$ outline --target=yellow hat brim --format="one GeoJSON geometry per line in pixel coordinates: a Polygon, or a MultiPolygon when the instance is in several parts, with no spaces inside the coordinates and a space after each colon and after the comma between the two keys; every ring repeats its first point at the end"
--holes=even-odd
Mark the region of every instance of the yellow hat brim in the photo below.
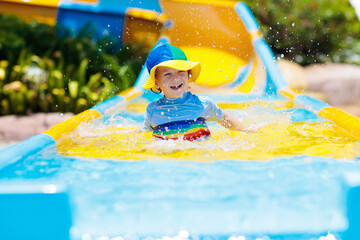
{"type": "Polygon", "coordinates": [[[191,78],[189,78],[189,82],[195,82],[199,75],[201,70],[201,66],[199,62],[186,61],[182,60],[168,60],[170,61],[165,61],[155,66],[151,69],[149,78],[147,80],[142,87],[145,89],[150,90],[156,90],[155,87],[155,73],[156,69],[160,66],[167,67],[182,71],[187,71],[191,70],[191,78]]]}

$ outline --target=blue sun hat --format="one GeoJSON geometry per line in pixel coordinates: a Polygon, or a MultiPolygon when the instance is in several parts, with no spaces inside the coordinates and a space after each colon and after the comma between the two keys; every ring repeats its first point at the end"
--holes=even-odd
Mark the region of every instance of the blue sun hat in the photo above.
{"type": "Polygon", "coordinates": [[[150,90],[155,90],[155,72],[157,67],[162,66],[172,68],[177,70],[186,71],[191,70],[191,78],[189,78],[189,82],[195,81],[198,77],[201,70],[201,66],[199,62],[188,61],[186,56],[184,52],[180,49],[176,47],[169,44],[163,44],[153,49],[148,56],[145,64],[150,74],[150,76],[144,84],[142,88],[150,90]]]}

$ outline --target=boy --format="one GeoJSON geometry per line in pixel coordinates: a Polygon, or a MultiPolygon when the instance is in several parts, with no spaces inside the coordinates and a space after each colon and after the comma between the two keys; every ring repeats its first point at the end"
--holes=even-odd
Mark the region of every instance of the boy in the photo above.
{"type": "Polygon", "coordinates": [[[188,91],[188,83],[196,80],[200,73],[201,68],[200,63],[188,61],[184,52],[178,48],[169,44],[163,44],[152,50],[146,61],[146,66],[150,74],[149,78],[142,87],[152,91],[158,91],[164,94],[163,98],[148,105],[143,125],[143,129],[153,131],[153,136],[162,139],[169,139],[200,140],[205,139],[211,134],[205,121],[216,121],[225,127],[233,130],[248,131],[237,119],[229,114],[222,111],[210,98],[193,94],[188,91]]]}

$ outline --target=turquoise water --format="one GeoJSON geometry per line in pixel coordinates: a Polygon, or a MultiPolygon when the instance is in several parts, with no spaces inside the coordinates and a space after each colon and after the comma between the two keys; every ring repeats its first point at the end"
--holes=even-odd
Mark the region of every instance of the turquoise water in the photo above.
{"type": "Polygon", "coordinates": [[[331,234],[327,239],[341,239],[341,232],[347,228],[345,202],[345,188],[343,177],[347,172],[360,172],[360,159],[346,160],[316,157],[299,156],[290,158],[278,158],[268,162],[250,161],[218,161],[205,163],[193,161],[168,161],[150,160],[138,161],[86,160],[65,157],[52,153],[51,149],[44,153],[28,158],[22,163],[8,167],[0,172],[1,181],[51,182],[68,186],[73,208],[73,218],[74,226],[71,231],[74,239],[108,239],[120,236],[126,239],[135,239],[148,237],[177,236],[188,236],[194,239],[208,237],[212,239],[244,236],[248,239],[316,239],[331,234]],[[268,233],[265,238],[262,233],[268,233]]]}

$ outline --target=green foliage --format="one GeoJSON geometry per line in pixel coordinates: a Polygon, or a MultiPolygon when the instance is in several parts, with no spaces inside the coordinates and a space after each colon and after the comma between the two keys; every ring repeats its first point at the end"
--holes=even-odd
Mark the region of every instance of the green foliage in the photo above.
{"type": "Polygon", "coordinates": [[[283,54],[285,58],[303,65],[328,61],[355,63],[360,64],[360,59],[354,58],[355,55],[359,56],[360,52],[360,23],[353,9],[348,0],[277,0],[245,0],[244,2],[249,6],[260,23],[264,37],[277,56],[283,54]]]}
{"type": "Polygon", "coordinates": [[[141,46],[126,46],[117,50],[118,42],[113,38],[109,37],[101,39],[96,43],[92,38],[92,30],[86,26],[77,36],[71,36],[69,32],[64,29],[53,27],[35,22],[28,23],[14,16],[0,15],[0,115],[15,114],[25,114],[29,112],[71,112],[78,113],[108,98],[133,85],[145,59],[146,53],[141,46]]]}

